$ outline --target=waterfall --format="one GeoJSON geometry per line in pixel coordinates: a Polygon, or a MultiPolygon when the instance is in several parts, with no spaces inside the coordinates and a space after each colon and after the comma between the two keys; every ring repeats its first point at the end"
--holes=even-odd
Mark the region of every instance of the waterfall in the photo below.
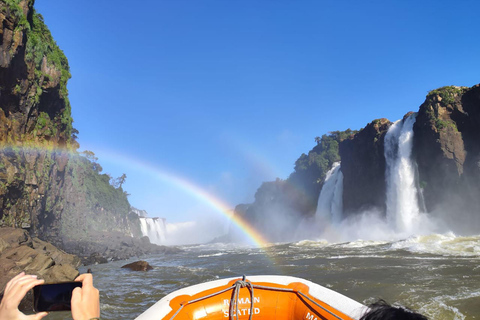
{"type": "Polygon", "coordinates": [[[343,212],[343,174],[342,174],[340,162],[335,162],[327,173],[324,183],[322,187],[318,201],[316,215],[317,221],[319,218],[335,224],[341,223],[343,212]]]}
{"type": "Polygon", "coordinates": [[[159,218],[148,218],[140,217],[141,229],[143,236],[148,236],[151,243],[157,244],[161,244],[165,243],[166,237],[166,230],[165,219],[159,218]]]}
{"type": "Polygon", "coordinates": [[[413,126],[417,116],[413,114],[404,120],[398,120],[390,127],[385,137],[384,152],[386,163],[386,179],[387,191],[386,195],[387,219],[388,223],[399,232],[411,231],[420,213],[417,189],[415,179],[415,164],[411,157],[413,141],[413,126]]]}

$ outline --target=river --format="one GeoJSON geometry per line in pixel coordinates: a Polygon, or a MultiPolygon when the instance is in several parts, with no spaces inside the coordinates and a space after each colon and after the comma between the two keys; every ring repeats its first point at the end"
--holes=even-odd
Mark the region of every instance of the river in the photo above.
{"type": "MultiPolygon", "coordinates": [[[[360,241],[340,243],[329,243],[323,240],[276,244],[264,249],[235,245],[213,244],[181,247],[182,253],[142,257],[155,268],[147,272],[137,272],[121,269],[122,265],[135,260],[113,262],[104,264],[82,267],[81,271],[92,269],[95,285],[101,292],[102,319],[133,319],[168,293],[180,288],[202,282],[229,277],[269,274],[301,277],[335,290],[367,305],[380,297],[390,302],[407,306],[437,320],[468,319],[480,319],[480,236],[462,237],[449,233],[414,237],[393,241],[360,241]]],[[[49,315],[46,319],[69,319],[65,314],[49,315]]]]}

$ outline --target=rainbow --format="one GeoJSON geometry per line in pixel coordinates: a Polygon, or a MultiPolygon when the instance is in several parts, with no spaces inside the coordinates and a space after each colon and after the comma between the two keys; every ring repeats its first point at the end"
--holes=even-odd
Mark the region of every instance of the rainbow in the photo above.
{"type": "Polygon", "coordinates": [[[170,170],[161,169],[147,162],[112,152],[108,152],[107,154],[102,154],[101,157],[106,157],[118,164],[123,164],[127,166],[134,166],[154,175],[158,179],[175,186],[186,193],[212,208],[216,212],[226,217],[234,223],[248,238],[254,245],[260,248],[265,248],[269,246],[269,242],[253,227],[244,219],[238,216],[231,214],[233,207],[225,202],[221,199],[206,191],[193,182],[177,174],[172,174],[170,170]]]}
{"type": "MultiPolygon", "coordinates": [[[[161,169],[149,163],[137,159],[112,152],[102,153],[101,157],[106,158],[115,163],[130,166],[134,166],[143,170],[161,180],[178,187],[186,193],[212,208],[214,211],[226,217],[234,223],[247,237],[256,247],[264,249],[269,246],[269,242],[253,227],[246,221],[240,217],[231,214],[232,206],[227,204],[221,199],[206,191],[193,182],[179,175],[173,174],[166,170],[161,169]]],[[[39,146],[31,146],[24,148],[13,146],[5,145],[0,147],[0,151],[14,148],[29,151],[42,151],[67,153],[72,156],[78,156],[77,152],[71,150],[39,146]]]]}

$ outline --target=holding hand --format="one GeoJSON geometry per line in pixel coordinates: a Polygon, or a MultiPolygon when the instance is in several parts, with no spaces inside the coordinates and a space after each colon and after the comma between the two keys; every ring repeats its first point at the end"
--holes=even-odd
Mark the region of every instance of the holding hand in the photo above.
{"type": "Polygon", "coordinates": [[[99,291],[93,285],[93,280],[92,275],[87,273],[88,274],[83,274],[76,278],[75,281],[82,281],[82,288],[78,287],[73,290],[71,302],[72,316],[74,320],[88,320],[98,318],[100,317],[100,308],[99,291]]]}
{"type": "Polygon", "coordinates": [[[46,316],[48,312],[43,312],[28,316],[19,311],[18,307],[21,301],[28,291],[37,285],[43,284],[45,280],[38,280],[37,276],[27,275],[23,272],[22,272],[7,283],[2,301],[0,304],[0,320],[39,320],[46,316]]]}

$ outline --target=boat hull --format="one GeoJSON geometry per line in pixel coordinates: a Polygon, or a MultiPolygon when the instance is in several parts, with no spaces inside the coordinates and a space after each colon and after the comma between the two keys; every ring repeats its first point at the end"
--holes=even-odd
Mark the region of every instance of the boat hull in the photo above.
{"type": "Polygon", "coordinates": [[[232,319],[244,319],[267,320],[271,319],[284,320],[296,319],[315,320],[358,320],[366,310],[365,306],[349,298],[334,291],[304,279],[286,276],[253,276],[246,279],[232,278],[213,281],[184,288],[176,291],[166,296],[138,317],[137,320],[165,319],[177,320],[192,319],[219,320],[232,319]]]}

